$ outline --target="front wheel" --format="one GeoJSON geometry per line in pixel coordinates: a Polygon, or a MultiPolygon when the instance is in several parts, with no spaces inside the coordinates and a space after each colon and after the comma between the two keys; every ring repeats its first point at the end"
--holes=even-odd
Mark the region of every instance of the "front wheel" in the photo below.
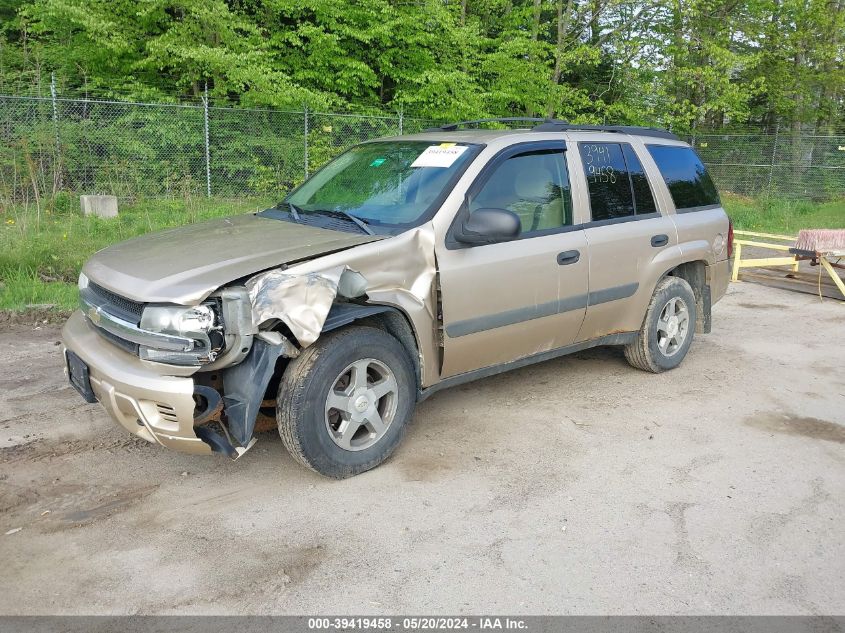
{"type": "Polygon", "coordinates": [[[376,328],[355,326],[325,335],[290,363],[281,379],[277,400],[277,421],[282,440],[290,454],[303,465],[325,476],[341,479],[374,468],[389,457],[401,441],[415,404],[416,386],[414,370],[402,345],[392,336],[376,328]]]}
{"type": "Polygon", "coordinates": [[[685,357],[692,342],[696,323],[696,306],[694,294],[689,284],[682,278],[669,276],[659,282],[648,307],[642,327],[635,340],[624,348],[625,357],[631,365],[642,370],[657,373],[677,367],[685,357]]]}

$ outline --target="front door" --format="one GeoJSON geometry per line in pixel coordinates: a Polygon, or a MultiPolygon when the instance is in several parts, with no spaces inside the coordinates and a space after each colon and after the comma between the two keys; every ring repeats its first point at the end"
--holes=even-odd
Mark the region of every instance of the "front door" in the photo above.
{"type": "Polygon", "coordinates": [[[572,343],[582,323],[586,306],[588,254],[585,233],[573,226],[571,194],[562,141],[517,144],[505,150],[490,162],[471,187],[456,223],[479,208],[499,208],[511,210],[519,216],[523,230],[518,239],[504,243],[470,246],[456,243],[447,236],[446,244],[437,248],[444,330],[442,376],[446,377],[511,361],[572,343]]]}

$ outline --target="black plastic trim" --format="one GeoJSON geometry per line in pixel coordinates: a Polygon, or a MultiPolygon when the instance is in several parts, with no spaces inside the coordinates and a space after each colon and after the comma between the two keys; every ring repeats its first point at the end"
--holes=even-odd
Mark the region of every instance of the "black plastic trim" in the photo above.
{"type": "Polygon", "coordinates": [[[321,331],[326,332],[340,328],[353,322],[367,317],[386,312],[399,312],[394,307],[382,305],[363,305],[351,303],[334,303],[331,307],[321,331]]]}
{"type": "Polygon", "coordinates": [[[456,131],[461,127],[469,125],[476,125],[482,123],[489,123],[493,122],[497,123],[524,122],[543,123],[551,121],[549,119],[534,117],[502,117],[500,118],[491,118],[479,119],[450,123],[439,126],[424,129],[423,133],[450,131],[456,131]]]}
{"type": "Polygon", "coordinates": [[[222,370],[224,410],[228,420],[230,434],[245,448],[253,434],[256,418],[268,384],[275,370],[277,360],[285,352],[283,347],[270,344],[259,338],[255,338],[249,353],[241,363],[222,370]]]}
{"type": "Polygon", "coordinates": [[[695,212],[710,210],[718,209],[722,207],[721,203],[712,203],[714,204],[704,205],[694,207],[680,208],[681,209],[676,208],[676,213],[681,214],[695,212]]]}
{"type": "Polygon", "coordinates": [[[625,223],[641,220],[645,220],[661,218],[663,216],[658,212],[645,214],[626,216],[616,218],[612,218],[587,222],[581,225],[583,229],[586,229],[625,223]]]}
{"type": "Polygon", "coordinates": [[[530,129],[534,132],[550,132],[583,131],[617,133],[666,139],[671,140],[681,140],[678,136],[667,130],[658,128],[634,126],[598,125],[573,124],[563,120],[533,117],[503,117],[471,120],[449,123],[440,126],[424,129],[424,133],[447,131],[455,131],[462,127],[484,123],[532,122],[540,124],[530,129]]]}
{"type": "Polygon", "coordinates": [[[445,326],[446,334],[451,338],[456,338],[488,330],[567,312],[622,299],[632,296],[638,290],[639,284],[633,283],[608,288],[557,299],[553,301],[464,320],[449,324],[445,326]]]}
{"type": "Polygon", "coordinates": [[[559,253],[556,258],[558,265],[571,265],[577,263],[580,259],[581,254],[579,250],[570,250],[559,253]]]}
{"type": "Polygon", "coordinates": [[[83,398],[88,403],[96,403],[97,399],[91,387],[88,364],[75,353],[68,349],[65,357],[68,374],[68,379],[71,385],[83,398]]]}
{"type": "Polygon", "coordinates": [[[588,306],[592,306],[627,298],[635,294],[639,287],[638,282],[622,285],[590,292],[589,297],[588,306]]]}
{"type": "Polygon", "coordinates": [[[225,437],[217,433],[207,426],[197,426],[193,429],[198,438],[210,446],[213,452],[221,453],[233,459],[237,457],[237,451],[225,437]]]}
{"type": "Polygon", "coordinates": [[[681,140],[678,136],[666,130],[655,128],[632,126],[612,126],[571,124],[564,121],[548,121],[532,128],[532,131],[539,132],[591,131],[596,132],[618,133],[636,136],[641,136],[659,138],[670,140],[681,140]]]}

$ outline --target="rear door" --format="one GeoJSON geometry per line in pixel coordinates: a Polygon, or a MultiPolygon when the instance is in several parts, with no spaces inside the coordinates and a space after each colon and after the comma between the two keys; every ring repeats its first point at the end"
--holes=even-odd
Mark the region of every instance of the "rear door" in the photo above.
{"type": "MultiPolygon", "coordinates": [[[[670,217],[661,213],[641,160],[638,156],[633,138],[605,134],[577,142],[577,156],[570,156],[571,162],[580,162],[579,177],[583,179],[586,193],[584,216],[588,219],[584,226],[590,254],[589,271],[589,297],[585,320],[577,338],[580,342],[615,333],[634,331],[640,328],[646,307],[654,289],[652,281],[661,274],[654,272],[677,244],[677,231],[670,217]]],[[[636,147],[643,151],[642,145],[637,142],[636,147]]]]}
{"type": "Polygon", "coordinates": [[[521,220],[522,232],[518,240],[497,244],[468,246],[454,242],[448,232],[444,244],[436,248],[441,294],[442,318],[444,323],[442,376],[446,377],[481,368],[504,363],[572,343],[582,323],[586,306],[588,257],[585,233],[573,224],[569,177],[564,159],[565,145],[562,140],[514,144],[496,155],[481,172],[469,189],[465,203],[457,213],[453,227],[478,208],[503,208],[515,212],[521,220]]]}

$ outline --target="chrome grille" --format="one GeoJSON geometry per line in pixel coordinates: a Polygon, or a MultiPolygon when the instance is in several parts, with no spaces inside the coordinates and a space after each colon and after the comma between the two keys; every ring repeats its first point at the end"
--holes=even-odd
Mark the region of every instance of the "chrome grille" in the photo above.
{"type": "MultiPolygon", "coordinates": [[[[115,316],[137,326],[140,322],[144,306],[140,303],[130,300],[89,281],[88,285],[80,291],[82,304],[95,305],[105,312],[115,316]]],[[[96,331],[107,340],[125,351],[137,356],[139,352],[139,345],[116,334],[108,331],[100,327],[96,327],[96,331]]]]}
{"type": "Polygon", "coordinates": [[[144,306],[142,303],[136,302],[121,296],[102,287],[90,281],[86,290],[95,299],[94,303],[101,306],[104,310],[110,313],[123,318],[138,325],[140,321],[144,306]]]}

